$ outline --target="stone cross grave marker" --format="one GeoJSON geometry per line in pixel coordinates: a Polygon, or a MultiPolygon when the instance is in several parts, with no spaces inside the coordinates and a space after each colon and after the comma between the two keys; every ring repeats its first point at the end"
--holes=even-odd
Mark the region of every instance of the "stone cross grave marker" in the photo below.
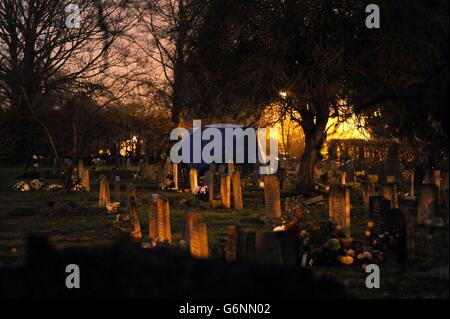
{"type": "Polygon", "coordinates": [[[383,196],[390,201],[390,207],[391,209],[400,207],[398,205],[398,199],[397,188],[395,183],[384,183],[383,186],[382,193],[383,191],[383,196]]]}
{"type": "Polygon", "coordinates": [[[134,239],[138,239],[138,240],[142,239],[142,233],[140,223],[139,215],[137,207],[137,202],[135,186],[132,184],[128,184],[127,187],[127,195],[128,211],[132,228],[133,229],[130,235],[134,239]]]}
{"type": "Polygon", "coordinates": [[[329,196],[329,217],[336,222],[338,230],[340,230],[344,234],[346,238],[350,238],[350,192],[348,187],[344,185],[336,185],[330,187],[329,196]]]}
{"type": "Polygon", "coordinates": [[[242,185],[240,173],[239,171],[235,171],[232,173],[233,185],[233,193],[234,209],[240,211],[243,209],[243,204],[242,185]]]}
{"type": "Polygon", "coordinates": [[[99,207],[104,208],[108,205],[110,204],[110,192],[108,180],[106,176],[100,174],[99,179],[99,204],[98,202],[99,207]]]}
{"type": "Polygon", "coordinates": [[[426,221],[435,217],[438,204],[438,189],[436,185],[432,184],[422,184],[419,191],[418,208],[418,224],[425,224],[426,221]]]}
{"type": "Polygon", "coordinates": [[[275,175],[264,175],[264,187],[265,209],[265,215],[268,220],[281,219],[281,211],[280,188],[280,183],[278,177],[275,175]]]}

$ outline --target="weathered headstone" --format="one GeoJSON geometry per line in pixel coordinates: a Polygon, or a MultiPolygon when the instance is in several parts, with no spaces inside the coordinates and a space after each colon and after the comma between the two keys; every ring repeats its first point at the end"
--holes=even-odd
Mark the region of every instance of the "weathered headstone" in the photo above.
{"type": "Polygon", "coordinates": [[[235,226],[229,226],[228,228],[227,235],[227,239],[225,249],[225,260],[228,262],[233,262],[237,260],[237,244],[238,238],[237,227],[235,226]]]}
{"type": "Polygon", "coordinates": [[[384,183],[383,186],[383,196],[390,201],[390,207],[391,209],[400,207],[398,205],[398,199],[397,188],[395,183],[384,183]]]}
{"type": "Polygon", "coordinates": [[[87,168],[83,168],[82,172],[80,185],[87,191],[89,192],[90,190],[90,172],[88,166],[87,168]]]}
{"type": "Polygon", "coordinates": [[[418,208],[418,224],[425,224],[426,221],[435,217],[436,212],[438,203],[438,189],[436,185],[432,184],[422,184],[419,191],[418,208]]]}
{"type": "Polygon", "coordinates": [[[346,238],[350,238],[350,192],[348,187],[344,185],[335,185],[330,187],[329,196],[329,215],[330,219],[335,221],[338,227],[345,236],[346,238]]]}
{"type": "Polygon", "coordinates": [[[370,209],[370,197],[374,195],[375,195],[375,185],[369,182],[366,182],[362,183],[363,198],[364,210],[367,213],[369,213],[370,209]]]}
{"type": "Polygon", "coordinates": [[[264,175],[264,187],[265,209],[265,215],[268,220],[275,220],[281,218],[281,212],[280,189],[280,184],[277,176],[273,175],[264,175]]]}
{"type": "Polygon", "coordinates": [[[161,243],[171,243],[171,233],[170,210],[169,201],[160,197],[161,196],[156,196],[152,199],[152,203],[150,207],[150,239],[152,243],[156,243],[157,238],[161,243]]]}
{"type": "Polygon", "coordinates": [[[369,200],[369,219],[373,221],[375,225],[374,229],[375,233],[381,234],[385,232],[386,228],[386,217],[388,213],[389,215],[390,209],[390,201],[383,196],[371,196],[369,200]]]}
{"type": "Polygon", "coordinates": [[[414,186],[414,171],[410,170],[405,170],[401,172],[402,177],[402,181],[406,192],[410,194],[410,196],[414,196],[414,191],[415,193],[414,186]]]}
{"type": "Polygon", "coordinates": [[[230,179],[231,179],[229,175],[225,175],[220,177],[220,193],[222,201],[223,206],[226,208],[231,208],[231,183],[230,179]]]}
{"type": "Polygon", "coordinates": [[[173,180],[174,184],[174,188],[177,190],[179,187],[179,178],[178,165],[177,163],[173,163],[172,166],[173,180]]]}
{"type": "Polygon", "coordinates": [[[191,193],[195,193],[196,190],[198,186],[198,170],[193,167],[191,167],[189,172],[190,182],[190,187],[191,193]]]}
{"type": "Polygon", "coordinates": [[[209,258],[209,250],[206,223],[194,223],[190,229],[190,233],[189,248],[191,256],[198,258],[209,258]]]}
{"type": "Polygon", "coordinates": [[[280,264],[293,266],[297,261],[294,236],[288,232],[273,232],[257,231],[255,238],[255,257],[257,262],[265,264],[280,264]]]}
{"type": "Polygon", "coordinates": [[[106,176],[100,174],[99,179],[99,204],[98,202],[99,207],[104,208],[108,205],[110,204],[110,192],[108,180],[106,176]]]}
{"type": "Polygon", "coordinates": [[[235,171],[235,164],[233,163],[227,163],[227,165],[228,175],[232,176],[232,175],[235,171]]]}
{"type": "Polygon", "coordinates": [[[136,195],[135,186],[131,184],[127,185],[127,193],[128,213],[129,215],[132,228],[133,229],[130,235],[134,239],[138,239],[138,240],[142,239],[142,233],[140,223],[139,215],[137,207],[137,200],[136,195]]]}
{"type": "Polygon", "coordinates": [[[233,193],[234,209],[239,211],[243,209],[243,208],[242,185],[240,173],[239,171],[235,171],[232,173],[233,183],[233,193]]]}

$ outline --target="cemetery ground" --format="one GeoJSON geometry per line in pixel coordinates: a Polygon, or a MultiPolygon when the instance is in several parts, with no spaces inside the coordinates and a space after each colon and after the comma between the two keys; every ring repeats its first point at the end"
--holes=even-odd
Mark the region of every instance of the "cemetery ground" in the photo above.
{"type": "MultiPolygon", "coordinates": [[[[108,174],[109,167],[101,168],[91,176],[91,192],[75,192],[67,194],[61,191],[41,191],[17,192],[12,187],[20,178],[22,167],[1,167],[0,172],[0,257],[0,267],[20,265],[24,262],[25,252],[25,242],[28,235],[35,233],[47,235],[53,246],[59,249],[74,247],[93,247],[111,244],[130,235],[121,232],[113,226],[115,213],[110,214],[98,207],[98,187],[97,178],[100,173],[108,174]],[[49,205],[54,205],[53,211],[48,209],[49,205]]],[[[449,250],[448,225],[444,227],[428,228],[424,226],[416,226],[416,258],[402,265],[391,259],[381,266],[381,289],[367,289],[365,285],[366,274],[360,265],[317,266],[311,267],[314,274],[331,276],[344,286],[351,298],[448,298],[448,280],[430,278],[427,274],[428,270],[449,264],[449,250]]],[[[259,219],[264,213],[263,191],[244,191],[244,209],[240,212],[224,209],[207,209],[205,213],[211,257],[223,257],[223,249],[226,243],[227,227],[233,225],[250,230],[271,230],[259,219]]],[[[144,240],[148,238],[148,210],[151,194],[163,192],[170,202],[172,237],[172,245],[177,245],[181,239],[184,223],[184,199],[191,195],[186,193],[164,192],[148,182],[143,181],[137,183],[138,206],[144,240]]],[[[360,192],[351,192],[351,229],[352,237],[363,240],[368,216],[364,213],[360,192]]],[[[310,206],[307,218],[317,220],[328,216],[328,200],[320,204],[310,206]]],[[[40,174],[49,184],[52,174],[50,168],[40,168],[40,174]]],[[[401,207],[406,214],[416,214],[416,208],[410,204],[401,207]]],[[[125,196],[125,183],[122,182],[122,196],[125,196]]]]}

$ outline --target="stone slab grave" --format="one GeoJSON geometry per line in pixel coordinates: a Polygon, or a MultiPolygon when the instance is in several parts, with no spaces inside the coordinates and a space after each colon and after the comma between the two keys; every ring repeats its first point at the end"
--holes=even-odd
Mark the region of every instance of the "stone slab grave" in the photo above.
{"type": "Polygon", "coordinates": [[[383,196],[390,201],[390,207],[391,209],[400,207],[399,206],[398,201],[397,187],[395,183],[390,183],[388,182],[383,184],[382,191],[383,196]]]}
{"type": "Polygon", "coordinates": [[[418,224],[425,224],[427,220],[430,220],[436,217],[436,214],[438,206],[438,194],[439,190],[437,186],[433,184],[422,184],[419,189],[418,210],[418,224]]]}
{"type": "Polygon", "coordinates": [[[374,221],[374,228],[371,230],[377,234],[383,234],[386,230],[386,216],[390,210],[390,201],[383,196],[376,195],[374,196],[370,196],[369,201],[369,220],[374,221]]]}
{"type": "Polygon", "coordinates": [[[220,177],[220,196],[222,200],[222,205],[226,208],[230,209],[231,207],[231,179],[229,175],[225,175],[220,177]]]}
{"type": "Polygon", "coordinates": [[[179,189],[179,173],[178,164],[176,163],[172,163],[172,170],[174,186],[174,189],[177,190],[179,189]]]}
{"type": "Polygon", "coordinates": [[[151,200],[149,212],[149,237],[153,246],[159,243],[171,243],[172,238],[171,235],[171,231],[170,208],[169,201],[156,194],[153,194],[151,200]]]}
{"type": "Polygon", "coordinates": [[[375,195],[375,185],[367,181],[363,181],[365,182],[362,182],[362,191],[363,201],[364,211],[368,214],[370,210],[370,197],[375,195]]]}
{"type": "Polygon", "coordinates": [[[412,170],[402,170],[401,175],[403,187],[404,192],[403,199],[408,200],[415,199],[414,178],[414,171],[412,170]],[[407,197],[406,194],[410,194],[407,197]]]}
{"type": "Polygon", "coordinates": [[[198,186],[198,170],[193,167],[191,167],[189,171],[190,185],[190,189],[191,193],[195,193],[196,190],[198,186]]]}
{"type": "Polygon", "coordinates": [[[344,185],[331,185],[329,193],[329,218],[336,222],[337,227],[337,231],[340,231],[348,240],[350,237],[350,191],[348,187],[344,185]]]}
{"type": "Polygon", "coordinates": [[[198,258],[209,258],[209,248],[208,243],[207,230],[204,215],[200,209],[196,208],[188,208],[185,213],[184,239],[191,256],[198,258]]]}
{"type": "Polygon", "coordinates": [[[100,175],[99,178],[99,199],[98,206],[101,208],[106,208],[109,204],[110,206],[110,192],[109,183],[107,177],[104,175],[100,175]]]}
{"type": "Polygon", "coordinates": [[[280,183],[278,177],[275,175],[264,175],[264,193],[265,211],[265,215],[267,222],[271,223],[275,222],[276,224],[281,218],[281,210],[280,187],[280,183]]]}
{"type": "Polygon", "coordinates": [[[243,209],[243,204],[242,185],[241,176],[239,171],[233,171],[232,174],[233,199],[234,207],[235,210],[240,211],[243,209]]]}
{"type": "Polygon", "coordinates": [[[132,184],[128,184],[127,187],[127,207],[128,213],[130,217],[130,221],[132,228],[131,234],[130,234],[133,239],[136,239],[141,240],[142,238],[142,233],[140,224],[139,213],[137,207],[137,203],[136,190],[134,185],[132,184]]]}

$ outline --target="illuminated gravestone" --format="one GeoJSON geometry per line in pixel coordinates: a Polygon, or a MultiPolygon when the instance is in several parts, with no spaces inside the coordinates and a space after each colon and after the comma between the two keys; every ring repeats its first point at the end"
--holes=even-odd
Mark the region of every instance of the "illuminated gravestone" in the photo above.
{"type": "Polygon", "coordinates": [[[395,176],[389,175],[387,176],[386,177],[386,183],[395,183],[395,176]]]}
{"type": "Polygon", "coordinates": [[[89,192],[90,190],[90,173],[89,168],[83,168],[81,178],[80,184],[85,190],[89,192]]]}
{"type": "Polygon", "coordinates": [[[227,237],[225,249],[225,260],[228,262],[233,262],[237,260],[237,250],[238,238],[237,227],[235,226],[229,226],[228,229],[227,233],[227,237]]]}
{"type": "Polygon", "coordinates": [[[220,196],[222,200],[222,205],[226,208],[231,208],[231,179],[229,175],[225,175],[220,177],[220,196]]]}
{"type": "Polygon", "coordinates": [[[369,174],[368,177],[368,181],[373,184],[375,185],[378,184],[379,180],[379,176],[374,174],[369,174]]]}
{"type": "Polygon", "coordinates": [[[371,196],[369,200],[369,220],[373,221],[375,225],[374,228],[374,232],[380,234],[385,232],[386,228],[386,215],[389,214],[390,208],[390,201],[383,196],[371,196]]]}
{"type": "Polygon", "coordinates": [[[364,182],[362,185],[364,209],[366,213],[369,213],[370,209],[370,197],[375,195],[375,185],[369,182],[364,182]]]}
{"type": "Polygon", "coordinates": [[[178,190],[179,186],[179,177],[178,164],[176,163],[172,163],[172,170],[174,186],[174,189],[178,190]]]}
{"type": "Polygon", "coordinates": [[[198,170],[193,167],[191,167],[189,172],[190,182],[190,187],[191,193],[195,193],[196,190],[198,186],[198,170]]]}
{"type": "Polygon", "coordinates": [[[395,183],[384,183],[382,192],[384,197],[390,201],[390,207],[391,209],[396,208],[398,208],[398,199],[397,188],[395,183]]]}
{"type": "Polygon", "coordinates": [[[133,229],[130,235],[134,239],[142,239],[142,235],[140,223],[139,215],[137,207],[137,200],[136,195],[135,186],[131,184],[127,185],[127,208],[132,228],[133,229]]]}
{"type": "Polygon", "coordinates": [[[162,243],[171,243],[171,231],[170,212],[170,208],[169,201],[158,196],[153,196],[152,201],[150,208],[150,219],[149,223],[150,227],[150,239],[153,244],[156,244],[158,241],[162,243]]]}
{"type": "Polygon", "coordinates": [[[414,186],[414,171],[410,170],[405,170],[401,172],[402,180],[406,192],[409,193],[410,196],[414,196],[414,191],[415,193],[414,186]]]}
{"type": "Polygon", "coordinates": [[[265,209],[265,213],[267,221],[273,221],[281,218],[281,212],[280,189],[280,184],[277,176],[273,175],[264,175],[264,187],[265,209]]]}
{"type": "Polygon", "coordinates": [[[114,187],[114,199],[116,202],[120,202],[121,200],[121,192],[120,185],[121,181],[120,176],[115,176],[114,187]]]}
{"type": "Polygon", "coordinates": [[[294,236],[288,232],[271,232],[257,231],[255,237],[255,260],[260,263],[267,264],[272,264],[295,265],[297,261],[294,236]]]}
{"type": "Polygon", "coordinates": [[[419,191],[418,208],[418,224],[425,224],[426,221],[435,217],[436,212],[438,204],[438,189],[436,185],[432,184],[422,184],[419,191]]]}
{"type": "Polygon", "coordinates": [[[235,171],[232,173],[233,185],[233,193],[234,209],[239,211],[243,209],[243,208],[242,185],[240,173],[239,171],[235,171]]]}
{"type": "Polygon", "coordinates": [[[199,209],[191,208],[186,211],[185,216],[184,238],[186,243],[186,246],[189,250],[191,256],[199,258],[208,258],[209,254],[208,241],[206,225],[203,213],[199,209]]]}
{"type": "Polygon", "coordinates": [[[330,219],[335,221],[337,225],[337,230],[342,232],[346,238],[350,238],[350,193],[348,188],[344,185],[335,185],[330,187],[329,196],[329,215],[330,219]]]}
{"type": "Polygon", "coordinates": [[[232,175],[235,171],[235,164],[233,163],[227,163],[228,175],[232,176],[232,175]]]}
{"type": "Polygon", "coordinates": [[[108,180],[106,176],[100,174],[99,179],[99,204],[98,202],[99,207],[104,208],[108,205],[110,204],[110,192],[108,180]]]}
{"type": "Polygon", "coordinates": [[[80,180],[82,179],[84,168],[84,163],[82,159],[80,159],[78,165],[78,172],[80,180]]]}

